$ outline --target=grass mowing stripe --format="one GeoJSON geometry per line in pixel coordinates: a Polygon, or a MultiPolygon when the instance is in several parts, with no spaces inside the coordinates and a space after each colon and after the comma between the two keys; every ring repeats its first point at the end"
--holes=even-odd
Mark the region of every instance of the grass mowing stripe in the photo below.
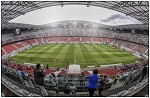
{"type": "Polygon", "coordinates": [[[43,52],[43,50],[47,50],[48,47],[52,47],[52,45],[47,45],[44,47],[42,47],[43,45],[39,46],[37,47],[39,48],[34,47],[28,50],[21,52],[24,53],[34,53],[38,52],[36,53],[43,52]]]}
{"type": "MultiPolygon", "coordinates": [[[[113,49],[116,50],[114,52],[116,53],[114,54],[113,55],[119,58],[123,58],[123,59],[127,57],[132,57],[130,58],[134,57],[132,54],[118,48],[113,49]]],[[[114,46],[113,47],[108,45],[108,46],[113,48],[114,46]]],[[[106,47],[105,45],[104,47],[106,47]]]]}
{"type": "Polygon", "coordinates": [[[58,52],[56,59],[57,58],[59,63],[63,63],[64,60],[68,49],[69,48],[68,45],[64,44],[61,44],[64,46],[60,48],[62,49],[58,52]]]}
{"type": "Polygon", "coordinates": [[[69,64],[73,64],[74,62],[74,52],[73,54],[74,50],[74,44],[69,44],[69,47],[68,45],[69,48],[68,47],[67,53],[63,62],[67,64],[68,63],[69,64]]]}
{"type": "Polygon", "coordinates": [[[84,44],[82,45],[85,52],[85,54],[83,51],[83,55],[86,55],[84,56],[85,58],[87,63],[92,63],[90,62],[95,63],[96,63],[95,59],[94,58],[91,54],[91,51],[88,49],[87,44],[84,44]]]}
{"type": "Polygon", "coordinates": [[[32,53],[26,54],[30,56],[31,55],[34,57],[45,57],[45,54],[46,56],[49,52],[48,53],[49,48],[50,50],[54,48],[55,47],[57,47],[57,45],[53,45],[49,44],[51,45],[46,45],[46,47],[43,47],[39,46],[41,47],[37,50],[38,49],[30,49],[34,52],[32,53]],[[44,49],[43,50],[43,48],[44,48],[44,49]]]}
{"type": "MultiPolygon", "coordinates": [[[[16,59],[17,61],[21,61],[21,63],[23,64],[24,62],[33,63],[34,62],[34,63],[39,63],[39,61],[41,61],[41,63],[43,63],[42,60],[40,59],[45,58],[46,53],[47,54],[47,51],[44,53],[45,52],[39,53],[39,51],[35,50],[34,49],[32,50],[32,48],[30,49],[30,52],[31,50],[34,51],[33,53],[29,53],[27,52],[28,50],[26,52],[24,52],[24,54],[20,56],[20,55],[16,55],[15,58],[13,58],[15,60],[16,59]],[[32,58],[31,58],[32,57],[32,58]]],[[[56,47],[57,45],[47,45],[47,47],[46,48],[49,49],[49,48],[52,49],[53,47],[56,47]],[[52,47],[51,46],[52,46],[52,47]]],[[[43,49],[40,50],[43,51],[43,49]]],[[[43,48],[42,46],[41,48],[43,48]]],[[[45,48],[45,47],[44,47],[45,48]]],[[[21,54],[21,53],[20,53],[21,54]]]]}
{"type": "Polygon", "coordinates": [[[77,62],[75,63],[85,63],[85,58],[84,60],[83,52],[80,51],[83,51],[78,43],[77,45],[76,43],[75,55],[76,53],[76,60],[77,62]]]}
{"type": "Polygon", "coordinates": [[[30,63],[34,63],[49,64],[50,66],[57,67],[65,67],[68,61],[68,64],[73,64],[76,59],[76,63],[81,65],[81,67],[86,67],[89,65],[94,65],[98,67],[102,64],[113,64],[122,62],[124,64],[132,63],[138,60],[137,59],[137,58],[131,54],[122,50],[119,49],[113,46],[101,44],[43,44],[45,45],[36,46],[26,51],[20,53],[13,57],[12,56],[13,61],[16,61],[20,63],[28,62],[30,63]],[[28,59],[33,56],[32,60],[28,59]],[[45,59],[40,59],[43,58],[45,59]],[[82,50],[82,54],[81,52],[82,50]]]}
{"type": "MultiPolygon", "coordinates": [[[[132,62],[136,60],[137,59],[133,56],[131,55],[133,54],[129,54],[129,53],[122,50],[121,49],[119,53],[118,50],[120,49],[112,47],[113,49],[110,50],[113,50],[113,51],[109,53],[109,52],[106,54],[111,55],[107,57],[111,57],[110,56],[112,57],[108,59],[112,60],[111,61],[111,63],[122,63],[125,64],[128,60],[128,63],[134,63],[132,62]],[[126,60],[124,59],[127,58],[126,60]],[[117,51],[117,52],[116,53],[116,51],[117,51]],[[118,54],[120,55],[117,55],[118,54]],[[130,57],[129,58],[129,56],[130,56],[130,57]],[[130,61],[130,59],[131,59],[131,60],[130,61]]],[[[102,44],[103,50],[105,48],[102,44]]],[[[111,47],[111,46],[108,47],[110,47],[109,50],[111,47]]],[[[107,52],[103,52],[105,53],[107,52]]]]}
{"type": "Polygon", "coordinates": [[[40,57],[42,62],[40,63],[45,64],[50,64],[51,62],[55,62],[55,58],[52,58],[54,57],[50,54],[54,53],[54,50],[58,48],[61,44],[55,44],[57,45],[53,44],[48,44],[46,48],[44,49],[46,50],[40,49],[43,50],[43,54],[42,55],[38,55],[36,56],[40,57]],[[44,51],[47,50],[46,52],[44,51]],[[43,60],[43,58],[44,58],[44,59],[43,60]]]}
{"type": "Polygon", "coordinates": [[[69,50],[70,46],[70,44],[65,44],[65,46],[63,50],[61,51],[63,51],[60,55],[60,56],[62,59],[61,63],[62,61],[61,66],[65,67],[67,65],[67,61],[69,63],[66,59],[67,59],[67,54],[69,50]],[[63,58],[62,56],[63,54],[63,58]]]}
{"type": "Polygon", "coordinates": [[[88,60],[86,58],[87,56],[86,55],[87,53],[85,52],[89,52],[84,48],[86,47],[83,47],[83,44],[79,44],[80,47],[82,51],[82,54],[85,60],[85,63],[88,63],[88,60]]]}
{"type": "MultiPolygon", "coordinates": [[[[106,59],[106,56],[109,57],[109,56],[105,53],[104,52],[98,52],[99,50],[102,50],[101,47],[98,47],[96,45],[89,45],[89,47],[92,47],[93,50],[97,53],[97,59],[96,59],[97,63],[103,63],[104,64],[103,62],[110,62],[106,59]],[[104,53],[104,54],[103,53],[104,53]],[[104,55],[105,54],[105,55],[104,55]],[[105,55],[106,55],[106,56],[105,55]]],[[[96,58],[96,57],[95,58],[96,58]]]]}
{"type": "MultiPolygon", "coordinates": [[[[121,63],[123,62],[119,62],[123,60],[121,58],[114,55],[113,56],[113,52],[116,52],[116,48],[114,49],[113,50],[110,46],[109,49],[110,50],[112,51],[110,52],[104,52],[102,53],[108,57],[109,58],[105,58],[106,61],[111,64],[114,63],[121,63]],[[112,63],[112,61],[113,61],[113,62],[112,63]]],[[[101,45],[102,50],[103,50],[107,51],[105,50],[108,48],[103,45],[101,45]]]]}

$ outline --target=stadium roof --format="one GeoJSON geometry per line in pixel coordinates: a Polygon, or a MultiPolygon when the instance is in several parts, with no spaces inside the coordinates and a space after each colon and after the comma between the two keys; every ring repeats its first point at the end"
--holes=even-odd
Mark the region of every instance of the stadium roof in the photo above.
{"type": "Polygon", "coordinates": [[[17,28],[24,29],[30,29],[39,28],[43,28],[43,26],[37,25],[28,24],[16,23],[4,23],[6,24],[2,24],[1,27],[3,29],[13,29],[17,28]]]}
{"type": "Polygon", "coordinates": [[[11,20],[19,16],[32,11],[43,8],[52,6],[75,5],[86,5],[87,7],[92,6],[101,7],[111,9],[125,14],[126,15],[130,16],[142,22],[143,24],[148,25],[149,15],[149,2],[147,1],[83,1],[85,2],[81,1],[1,1],[1,19],[2,24],[7,23],[11,20]]]}
{"type": "Polygon", "coordinates": [[[73,20],[71,21],[61,21],[47,24],[41,25],[24,24],[20,23],[10,23],[2,24],[2,29],[13,29],[17,28],[24,29],[38,29],[49,28],[47,29],[52,28],[81,28],[79,27],[84,28],[96,28],[101,29],[99,28],[110,29],[119,29],[121,30],[126,29],[130,29],[145,30],[149,30],[149,26],[148,25],[140,24],[133,24],[125,25],[111,26],[105,25],[98,23],[87,21],[79,21],[73,20]]]}
{"type": "Polygon", "coordinates": [[[130,24],[128,25],[123,25],[115,26],[111,26],[108,28],[117,29],[121,29],[119,30],[124,29],[132,29],[145,30],[149,30],[149,26],[148,25],[138,24],[130,24]]]}

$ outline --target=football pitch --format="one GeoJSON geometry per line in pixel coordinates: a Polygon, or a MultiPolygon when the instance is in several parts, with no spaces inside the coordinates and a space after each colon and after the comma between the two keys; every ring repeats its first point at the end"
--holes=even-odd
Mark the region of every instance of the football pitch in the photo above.
{"type": "Polygon", "coordinates": [[[120,49],[113,46],[102,44],[42,44],[44,45],[36,46],[30,49],[19,53],[11,58],[13,62],[14,61],[22,64],[27,63],[35,63],[33,64],[39,63],[45,65],[49,64],[49,67],[66,67],[67,64],[77,64],[81,65],[82,68],[86,67],[90,65],[94,65],[98,67],[101,65],[114,64],[121,63],[126,64],[133,63],[136,61],[138,61],[138,58],[132,55],[132,54],[120,49]]]}

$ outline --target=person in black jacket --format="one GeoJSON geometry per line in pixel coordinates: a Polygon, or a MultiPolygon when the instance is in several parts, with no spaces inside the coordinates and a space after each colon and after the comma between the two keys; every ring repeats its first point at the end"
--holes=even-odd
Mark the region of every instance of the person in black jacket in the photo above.
{"type": "Polygon", "coordinates": [[[35,69],[34,70],[34,74],[35,84],[42,86],[44,86],[44,78],[45,74],[43,70],[41,69],[41,65],[39,64],[37,64],[35,69]]]}
{"type": "Polygon", "coordinates": [[[42,69],[40,64],[37,64],[35,69],[34,70],[34,78],[36,86],[37,88],[38,86],[41,90],[42,95],[44,96],[48,96],[48,94],[44,87],[45,86],[44,82],[44,78],[45,74],[43,69],[42,69]]]}
{"type": "Polygon", "coordinates": [[[142,71],[141,77],[139,82],[141,82],[143,80],[147,73],[147,68],[145,63],[143,70],[142,71]]]}

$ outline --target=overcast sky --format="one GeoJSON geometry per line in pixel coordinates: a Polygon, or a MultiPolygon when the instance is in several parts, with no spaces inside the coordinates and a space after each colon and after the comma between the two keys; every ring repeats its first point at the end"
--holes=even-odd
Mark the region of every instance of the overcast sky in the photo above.
{"type": "Polygon", "coordinates": [[[10,21],[10,22],[23,23],[29,24],[40,25],[55,22],[69,20],[80,20],[87,21],[96,22],[108,25],[116,25],[133,24],[138,24],[142,23],[135,19],[125,15],[116,11],[110,10],[105,8],[90,6],[91,7],[87,7],[84,5],[64,5],[63,7],[57,6],[50,7],[46,8],[44,8],[27,13],[24,15],[22,15],[10,21]]]}

